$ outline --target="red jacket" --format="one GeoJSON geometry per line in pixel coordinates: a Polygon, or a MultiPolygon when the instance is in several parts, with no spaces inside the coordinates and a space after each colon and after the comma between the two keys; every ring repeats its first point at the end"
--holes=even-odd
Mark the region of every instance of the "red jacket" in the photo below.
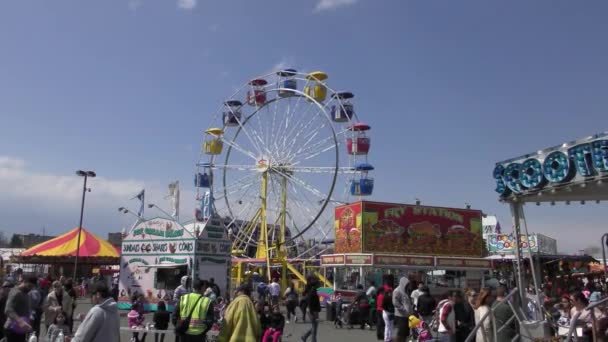
{"type": "Polygon", "coordinates": [[[376,299],[376,305],[378,313],[383,311],[382,304],[384,296],[384,292],[385,293],[388,291],[392,292],[393,290],[390,286],[386,285],[383,285],[382,287],[382,291],[379,291],[379,292],[376,299]]]}

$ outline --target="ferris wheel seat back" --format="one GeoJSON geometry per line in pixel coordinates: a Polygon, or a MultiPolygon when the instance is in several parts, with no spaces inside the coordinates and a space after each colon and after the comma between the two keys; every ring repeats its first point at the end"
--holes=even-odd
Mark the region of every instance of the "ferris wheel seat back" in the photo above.
{"type": "Polygon", "coordinates": [[[207,135],[205,140],[203,143],[203,149],[205,154],[212,155],[216,155],[221,154],[223,147],[223,143],[221,139],[221,135],[223,134],[223,130],[219,128],[211,128],[206,131],[207,135]]]}
{"type": "Polygon", "coordinates": [[[253,106],[260,106],[266,104],[266,93],[264,87],[269,83],[264,79],[254,79],[249,82],[251,89],[247,91],[246,96],[246,103],[253,106]]]}
{"type": "Polygon", "coordinates": [[[210,175],[206,173],[197,173],[195,176],[195,187],[202,188],[210,188],[211,183],[212,179],[210,175]]]}
{"type": "Polygon", "coordinates": [[[277,82],[278,94],[279,97],[289,97],[295,95],[295,92],[292,90],[297,90],[297,80],[294,78],[297,73],[296,69],[283,69],[285,70],[278,71],[277,74],[280,80],[277,82]]]}
{"type": "Polygon", "coordinates": [[[304,91],[304,93],[318,102],[324,102],[327,96],[327,90],[326,86],[320,83],[315,83],[317,84],[309,85],[305,86],[304,91]]]}
{"type": "Polygon", "coordinates": [[[241,121],[241,113],[239,112],[223,112],[222,114],[223,118],[223,122],[225,126],[231,127],[238,126],[240,121],[241,121]]]}
{"type": "Polygon", "coordinates": [[[333,105],[331,109],[331,116],[333,121],[336,122],[347,122],[351,120],[354,114],[354,109],[352,104],[344,104],[342,105],[333,105]]]}
{"type": "Polygon", "coordinates": [[[351,155],[364,155],[368,154],[371,146],[371,141],[369,137],[361,136],[362,137],[351,138],[347,138],[347,142],[346,145],[347,149],[347,153],[351,155]]]}
{"type": "Polygon", "coordinates": [[[350,186],[350,191],[351,195],[356,196],[368,196],[372,194],[374,186],[374,182],[373,178],[364,177],[359,179],[352,179],[350,186]]]}

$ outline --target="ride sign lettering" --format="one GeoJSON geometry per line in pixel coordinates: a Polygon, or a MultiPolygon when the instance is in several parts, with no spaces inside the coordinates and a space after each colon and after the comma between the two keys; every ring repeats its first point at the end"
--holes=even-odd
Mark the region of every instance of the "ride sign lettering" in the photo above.
{"type": "Polygon", "coordinates": [[[496,182],[496,191],[503,198],[528,192],[540,190],[548,186],[563,185],[576,181],[584,181],[592,177],[608,174],[608,133],[602,133],[585,139],[540,151],[535,154],[531,154],[497,163],[493,172],[493,177],[496,182]]]}

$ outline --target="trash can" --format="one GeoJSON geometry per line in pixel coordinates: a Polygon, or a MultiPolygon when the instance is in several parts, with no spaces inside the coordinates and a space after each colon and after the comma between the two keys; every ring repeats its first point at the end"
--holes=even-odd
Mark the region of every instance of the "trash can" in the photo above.
{"type": "Polygon", "coordinates": [[[326,321],[331,322],[332,322],[335,320],[336,316],[336,302],[332,301],[328,301],[326,307],[326,321]]]}

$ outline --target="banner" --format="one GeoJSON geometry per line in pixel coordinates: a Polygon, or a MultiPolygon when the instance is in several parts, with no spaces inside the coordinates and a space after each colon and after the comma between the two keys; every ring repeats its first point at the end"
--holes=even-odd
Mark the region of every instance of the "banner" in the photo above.
{"type": "Polygon", "coordinates": [[[370,202],[363,202],[362,225],[363,234],[362,253],[369,253],[443,255],[481,257],[483,245],[481,212],[476,210],[449,208],[370,202]]]}

